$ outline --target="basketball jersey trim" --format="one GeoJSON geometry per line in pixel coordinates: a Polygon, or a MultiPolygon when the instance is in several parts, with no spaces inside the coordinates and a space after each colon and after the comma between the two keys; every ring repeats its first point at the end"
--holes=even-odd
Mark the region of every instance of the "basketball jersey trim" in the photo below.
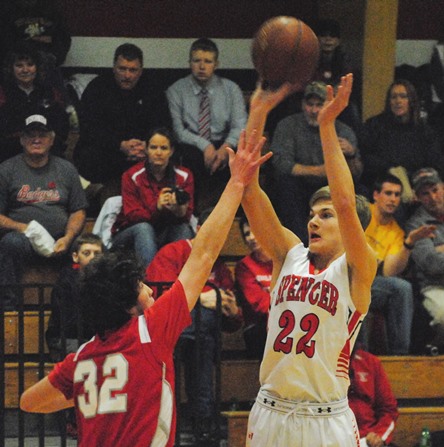
{"type": "Polygon", "coordinates": [[[143,344],[149,343],[151,342],[151,338],[148,330],[147,323],[146,319],[144,314],[138,317],[138,327],[140,342],[143,344]]]}
{"type": "Polygon", "coordinates": [[[337,363],[336,372],[336,376],[342,378],[349,379],[349,369],[351,350],[351,340],[357,336],[359,326],[361,325],[363,317],[361,313],[355,311],[350,314],[347,326],[349,336],[344,346],[339,355],[337,363]]]}
{"type": "Polygon", "coordinates": [[[167,445],[170,437],[172,425],[174,402],[173,390],[170,384],[166,379],[166,366],[163,362],[162,373],[162,388],[160,402],[160,406],[156,431],[151,442],[150,447],[163,447],[167,445]]]}

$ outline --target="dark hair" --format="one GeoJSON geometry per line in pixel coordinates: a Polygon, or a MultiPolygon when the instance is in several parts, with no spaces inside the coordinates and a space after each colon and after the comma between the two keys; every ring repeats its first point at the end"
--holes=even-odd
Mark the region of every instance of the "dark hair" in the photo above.
{"type": "Polygon", "coordinates": [[[373,191],[377,191],[379,193],[381,192],[383,184],[385,183],[389,183],[394,184],[401,186],[401,193],[403,189],[403,184],[399,178],[389,173],[386,173],[386,174],[377,178],[374,184],[373,191]]]}
{"type": "Polygon", "coordinates": [[[105,251],[105,247],[101,238],[97,235],[93,233],[83,233],[76,238],[72,246],[72,252],[78,252],[83,244],[92,244],[97,245],[101,247],[102,251],[105,251]]]}
{"type": "Polygon", "coordinates": [[[82,270],[80,277],[80,307],[83,319],[99,336],[103,336],[107,330],[116,330],[125,324],[131,317],[130,311],[138,302],[140,283],[144,278],[144,270],[133,254],[121,251],[116,251],[97,256],[82,270]]]}
{"type": "Polygon", "coordinates": [[[408,121],[416,125],[421,121],[419,120],[420,114],[420,107],[418,95],[414,86],[410,81],[403,79],[397,79],[392,83],[388,89],[386,94],[385,107],[385,113],[392,115],[390,104],[391,91],[394,86],[399,85],[403,85],[406,89],[407,94],[409,103],[409,111],[410,115],[408,121]]]}
{"type": "Polygon", "coordinates": [[[141,49],[137,46],[128,42],[117,47],[115,51],[114,56],[113,63],[115,64],[119,56],[121,56],[125,59],[131,61],[138,59],[143,67],[143,53],[141,49]]]}
{"type": "Polygon", "coordinates": [[[219,52],[218,48],[214,41],[208,38],[200,38],[195,41],[191,44],[189,55],[189,59],[191,60],[193,51],[198,51],[198,50],[211,52],[215,54],[215,59],[218,60],[219,52]]]}
{"type": "Polygon", "coordinates": [[[329,36],[333,37],[340,38],[341,35],[339,22],[333,19],[321,19],[313,26],[316,36],[329,36]]]}
{"type": "Polygon", "coordinates": [[[168,128],[166,127],[158,127],[160,128],[151,129],[146,138],[146,142],[148,143],[151,138],[155,135],[158,134],[163,136],[169,140],[170,145],[173,150],[176,144],[176,143],[173,132],[168,128]]]}
{"type": "Polygon", "coordinates": [[[25,43],[18,45],[13,49],[7,53],[3,65],[3,77],[5,83],[13,84],[17,83],[16,79],[14,75],[14,64],[18,61],[30,61],[36,65],[37,71],[35,80],[40,83],[43,82],[43,74],[42,65],[43,61],[38,51],[33,48],[25,43]]]}

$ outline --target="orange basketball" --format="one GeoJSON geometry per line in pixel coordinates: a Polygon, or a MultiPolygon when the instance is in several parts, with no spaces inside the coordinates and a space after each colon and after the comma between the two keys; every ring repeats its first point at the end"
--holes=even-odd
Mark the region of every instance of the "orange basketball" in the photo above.
{"type": "Polygon", "coordinates": [[[287,81],[293,84],[300,84],[302,88],[311,78],[318,64],[319,56],[319,43],[317,37],[311,28],[299,19],[287,16],[278,16],[265,21],[254,36],[252,47],[252,58],[254,66],[261,79],[269,84],[271,88],[275,88],[287,81]]]}

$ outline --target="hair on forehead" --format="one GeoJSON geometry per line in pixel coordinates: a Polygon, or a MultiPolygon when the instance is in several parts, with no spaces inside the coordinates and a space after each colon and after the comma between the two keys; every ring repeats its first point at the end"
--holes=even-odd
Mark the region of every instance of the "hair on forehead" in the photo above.
{"type": "Polygon", "coordinates": [[[81,248],[82,245],[87,244],[96,245],[101,247],[102,252],[105,251],[105,247],[101,237],[93,233],[84,233],[82,234],[76,238],[72,246],[72,251],[74,252],[78,252],[81,248]]]}
{"type": "MultiPolygon", "coordinates": [[[[364,196],[356,194],[356,211],[361,224],[364,230],[365,230],[370,222],[371,218],[371,213],[368,200],[364,196]]],[[[311,209],[315,203],[321,200],[331,200],[331,195],[329,186],[326,186],[319,189],[314,193],[310,199],[309,204],[311,209]]]]}

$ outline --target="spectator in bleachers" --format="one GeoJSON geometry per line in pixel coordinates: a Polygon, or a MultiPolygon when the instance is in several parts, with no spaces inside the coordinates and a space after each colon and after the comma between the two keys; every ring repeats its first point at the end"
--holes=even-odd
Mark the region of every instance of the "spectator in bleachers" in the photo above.
{"type": "MultiPolygon", "coordinates": [[[[80,315],[79,280],[80,273],[89,262],[96,256],[104,252],[104,246],[99,236],[91,233],[85,233],[76,238],[72,247],[72,258],[73,264],[62,270],[51,292],[51,305],[49,322],[45,335],[52,362],[61,362],[68,353],[76,352],[80,345],[89,340],[94,334],[81,319],[80,315]]],[[[75,412],[71,407],[66,412],[66,432],[68,436],[76,438],[78,433],[75,412]]]]}
{"type": "Polygon", "coordinates": [[[320,60],[314,78],[318,81],[335,86],[340,83],[341,77],[354,71],[351,57],[341,48],[341,32],[339,22],[333,19],[322,19],[317,22],[313,28],[318,38],[320,47],[320,60]]]}
{"type": "Polygon", "coordinates": [[[229,178],[227,147],[236,148],[241,130],[245,127],[247,117],[245,103],[242,92],[238,86],[232,81],[217,75],[216,70],[219,64],[219,49],[211,39],[201,38],[192,43],[189,54],[189,63],[191,72],[187,77],[180,79],[170,86],[166,92],[173,123],[173,129],[179,144],[181,163],[193,172],[196,183],[196,204],[199,211],[215,204],[229,178]]]}
{"type": "Polygon", "coordinates": [[[2,2],[1,10],[2,20],[2,27],[0,33],[2,43],[8,50],[14,49],[17,44],[24,42],[30,43],[35,50],[43,53],[48,57],[53,58],[52,65],[57,66],[62,65],[71,46],[71,38],[64,19],[55,0],[16,0],[11,2],[2,2]]]}
{"type": "MultiPolygon", "coordinates": [[[[215,414],[213,367],[216,356],[217,344],[218,317],[216,310],[216,293],[214,287],[207,284],[200,295],[200,310],[194,309],[191,313],[193,323],[183,331],[179,339],[178,354],[185,366],[185,386],[189,407],[188,413],[191,417],[194,432],[199,442],[209,442],[212,434],[215,414]],[[196,321],[198,311],[200,312],[199,325],[199,332],[196,321]],[[201,348],[197,358],[197,344],[201,348]]],[[[161,248],[146,270],[146,282],[175,282],[191,253],[194,239],[188,239],[170,243],[161,248]]],[[[238,307],[234,291],[234,282],[231,272],[222,260],[217,258],[207,282],[219,288],[221,296],[222,330],[229,332],[233,332],[239,329],[242,323],[242,310],[238,307]]],[[[198,231],[210,215],[212,209],[206,209],[199,216],[198,231]]]]}
{"type": "Polygon", "coordinates": [[[381,447],[390,445],[398,416],[398,405],[385,372],[378,357],[364,350],[357,341],[351,357],[349,373],[350,377],[350,385],[348,395],[349,405],[355,415],[360,435],[360,447],[381,447]]]}
{"type": "Polygon", "coordinates": [[[3,83],[0,87],[0,162],[20,153],[22,149],[20,141],[20,134],[25,119],[34,114],[44,114],[51,122],[56,135],[51,152],[55,155],[63,156],[66,147],[65,143],[69,130],[69,118],[63,98],[63,94],[55,85],[51,85],[45,81],[45,72],[40,54],[30,47],[28,43],[23,43],[14,50],[9,52],[6,58],[3,69],[4,74],[3,83]]]}
{"type": "Polygon", "coordinates": [[[435,332],[435,339],[431,342],[442,352],[444,348],[444,185],[437,171],[432,168],[422,168],[412,175],[412,185],[420,205],[408,221],[406,226],[407,232],[424,225],[432,226],[435,230],[432,237],[421,239],[412,248],[412,257],[423,300],[423,305],[431,318],[431,324],[435,332]]]}
{"type": "Polygon", "coordinates": [[[360,89],[356,88],[358,78],[356,68],[351,57],[343,48],[341,44],[341,31],[339,22],[333,19],[320,19],[313,27],[319,41],[320,51],[319,64],[312,80],[314,80],[337,86],[340,82],[341,77],[349,73],[353,73],[355,86],[350,102],[346,109],[339,115],[339,120],[348,125],[356,132],[360,131],[361,123],[361,119],[358,104],[360,104],[360,89]]]}
{"type": "Polygon", "coordinates": [[[236,264],[235,271],[236,288],[238,291],[239,302],[242,308],[244,319],[244,328],[243,333],[247,354],[249,358],[258,359],[262,359],[267,333],[267,323],[270,304],[270,287],[272,271],[272,262],[270,257],[266,254],[258,243],[252,232],[246,217],[242,216],[239,222],[240,230],[241,234],[251,253],[243,258],[236,264]]]}
{"type": "Polygon", "coordinates": [[[84,233],[76,238],[72,246],[72,265],[68,266],[62,270],[51,292],[51,312],[45,336],[49,348],[52,361],[57,362],[62,360],[67,353],[74,352],[78,349],[79,345],[89,339],[93,335],[89,329],[80,321],[79,300],[79,277],[80,273],[89,262],[96,256],[103,253],[105,249],[99,236],[91,233],[84,233]]]}
{"type": "MultiPolygon", "coordinates": [[[[439,141],[436,134],[427,124],[420,120],[419,114],[420,110],[418,98],[415,88],[409,81],[400,79],[393,82],[387,91],[384,111],[366,121],[359,141],[364,167],[362,181],[371,188],[379,175],[388,171],[400,177],[403,182],[404,194],[410,189],[409,178],[417,169],[427,166],[436,166],[441,172],[444,168],[444,158],[439,145],[439,141]]],[[[409,202],[410,197],[402,201],[409,202]]]]}
{"type": "Polygon", "coordinates": [[[124,246],[135,250],[143,265],[147,267],[160,247],[170,242],[193,237],[194,233],[191,227],[190,222],[194,207],[193,195],[194,191],[194,182],[192,173],[186,168],[174,165],[172,161],[174,150],[174,142],[171,134],[167,128],[160,128],[153,131],[148,138],[146,146],[146,160],[139,162],[126,171],[122,177],[122,210],[118,215],[112,229],[113,236],[112,240],[113,246],[124,246]]]}
{"type": "MultiPolygon", "coordinates": [[[[272,161],[274,170],[275,192],[274,203],[282,224],[297,234],[305,245],[307,245],[307,216],[309,212],[309,199],[316,190],[327,184],[327,182],[317,117],[326,99],[326,84],[318,82],[312,82],[306,87],[302,104],[303,111],[289,116],[280,121],[275,131],[271,145],[271,150],[274,154],[272,161]]],[[[357,145],[357,138],[352,129],[336,119],[335,127],[338,134],[341,147],[356,183],[362,171],[362,166],[357,145]]]]}
{"type": "MultiPolygon", "coordinates": [[[[371,302],[369,310],[380,312],[384,317],[387,334],[388,354],[395,355],[405,355],[409,353],[414,305],[412,285],[409,281],[398,276],[403,273],[408,264],[411,251],[417,242],[422,239],[431,237],[434,227],[429,225],[423,225],[411,231],[406,235],[396,221],[394,215],[401,202],[402,182],[395,176],[388,174],[376,180],[373,190],[373,202],[370,206],[372,216],[369,224],[365,231],[367,241],[376,253],[378,262],[378,273],[373,282],[371,290],[371,302]]],[[[362,326],[361,334],[368,350],[368,319],[365,319],[362,326]]]]}
{"type": "Polygon", "coordinates": [[[0,3],[0,15],[2,22],[0,28],[0,44],[4,46],[5,53],[20,47],[24,42],[39,54],[44,68],[44,78],[49,88],[54,86],[62,93],[64,102],[69,103],[69,98],[65,89],[63,77],[60,67],[64,62],[71,45],[71,37],[58,2],[54,0],[18,0],[10,2],[6,1],[0,3]]]}
{"type": "MultiPolygon", "coordinates": [[[[80,183],[78,172],[70,162],[49,154],[56,135],[44,115],[32,115],[24,121],[20,140],[23,147],[23,153],[11,158],[0,164],[0,285],[9,284],[18,284],[25,266],[41,257],[61,257],[67,253],[74,239],[81,231],[85,222],[85,210],[87,206],[85,195],[80,183]]],[[[1,287],[1,297],[7,307],[14,307],[18,302],[13,288],[1,287]]]]}
{"type": "Polygon", "coordinates": [[[143,72],[143,51],[135,45],[126,43],[121,45],[115,50],[112,70],[96,77],[88,84],[81,98],[80,121],[80,137],[74,151],[74,160],[82,176],[94,184],[103,184],[100,201],[102,205],[106,198],[120,194],[121,176],[129,168],[146,157],[146,145],[144,139],[148,129],[170,125],[169,114],[165,94],[143,72]]]}

